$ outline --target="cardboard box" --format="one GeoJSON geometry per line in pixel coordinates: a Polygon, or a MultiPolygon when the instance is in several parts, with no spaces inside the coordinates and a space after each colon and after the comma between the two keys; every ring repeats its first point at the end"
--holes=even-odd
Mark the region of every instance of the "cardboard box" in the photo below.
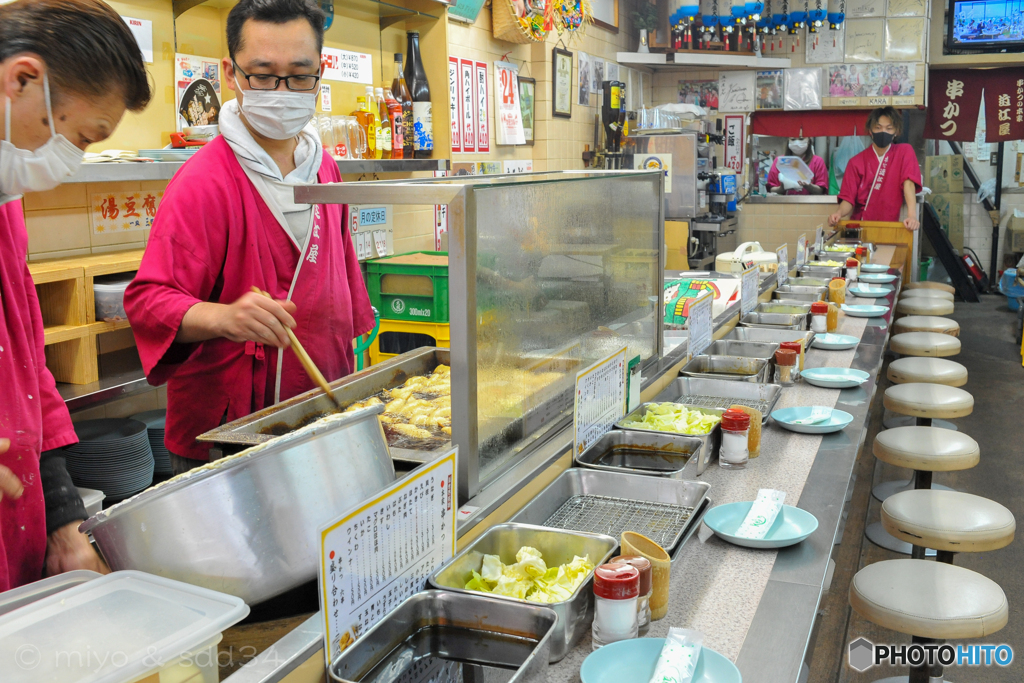
{"type": "Polygon", "coordinates": [[[936,209],[942,229],[947,235],[953,247],[959,251],[963,251],[964,239],[964,211],[963,194],[959,192],[952,192],[948,193],[937,193],[928,196],[928,202],[936,209]]]}
{"type": "Polygon", "coordinates": [[[959,155],[947,155],[943,156],[932,156],[926,157],[923,184],[931,189],[933,193],[942,193],[963,192],[963,158],[959,155]]]}
{"type": "Polygon", "coordinates": [[[1007,236],[1006,247],[1007,251],[1018,253],[1024,251],[1024,218],[1015,214],[1011,216],[1007,226],[1007,236]]]}

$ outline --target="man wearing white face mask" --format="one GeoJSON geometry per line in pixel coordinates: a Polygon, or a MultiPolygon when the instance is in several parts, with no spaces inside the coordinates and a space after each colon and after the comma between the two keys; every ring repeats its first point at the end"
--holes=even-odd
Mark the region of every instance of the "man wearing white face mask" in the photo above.
{"type": "Polygon", "coordinates": [[[324,15],[313,0],[241,0],[230,12],[227,23],[228,58],[223,63],[226,84],[236,92],[236,99],[225,104],[220,113],[220,135],[194,155],[167,186],[138,275],[126,292],[125,304],[149,382],[168,385],[166,442],[176,474],[204,463],[210,453],[194,439],[200,434],[314,387],[293,353],[285,352],[290,327],[329,382],[350,374],[355,366],[351,340],[373,327],[373,314],[347,226],[347,206],[294,204],[295,185],[341,181],[337,164],[323,151],[312,121],[319,87],[324,15]],[[272,295],[270,299],[251,292],[253,286],[272,295]]]}
{"type": "Polygon", "coordinates": [[[120,16],[100,0],[23,0],[0,7],[0,81],[4,122],[0,144],[0,392],[0,552],[0,591],[72,569],[108,570],[78,527],[86,511],[65,469],[59,448],[78,442],[68,412],[45,362],[42,315],[26,261],[28,243],[20,195],[51,190],[77,170],[87,145],[107,139],[127,109],[143,110],[151,95],[143,58],[134,38],[120,16]]]}

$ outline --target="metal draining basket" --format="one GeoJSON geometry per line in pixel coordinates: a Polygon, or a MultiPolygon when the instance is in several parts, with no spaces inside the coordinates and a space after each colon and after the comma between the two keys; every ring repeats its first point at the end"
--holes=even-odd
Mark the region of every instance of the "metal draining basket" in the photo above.
{"type": "Polygon", "coordinates": [[[598,495],[583,494],[570,497],[542,526],[587,532],[600,533],[619,538],[623,531],[633,531],[643,534],[665,548],[671,548],[677,539],[677,535],[694,511],[693,507],[661,503],[644,502],[598,495]]]}

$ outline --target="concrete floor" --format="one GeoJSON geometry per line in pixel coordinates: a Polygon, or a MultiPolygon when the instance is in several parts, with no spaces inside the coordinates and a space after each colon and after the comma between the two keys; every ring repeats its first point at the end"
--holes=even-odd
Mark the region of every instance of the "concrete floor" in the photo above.
{"type": "MultiPolygon", "coordinates": [[[[1015,329],[1018,314],[1008,311],[1005,296],[987,295],[976,305],[958,301],[953,317],[961,326],[962,353],[952,359],[964,365],[969,371],[969,383],[963,387],[975,397],[974,412],[969,416],[951,421],[978,442],[981,450],[981,463],[968,471],[935,474],[934,482],[995,500],[1011,510],[1020,524],[1024,524],[1024,469],[1015,461],[1024,455],[1024,374],[1015,329]]],[[[879,520],[880,503],[870,496],[870,487],[882,481],[908,478],[909,471],[882,464],[872,456],[870,445],[881,426],[882,411],[881,396],[888,384],[883,372],[865,445],[855,467],[857,478],[844,536],[835,557],[837,566],[831,589],[822,601],[819,614],[819,628],[807,683],[865,683],[908,672],[904,669],[875,667],[860,675],[846,664],[847,643],[862,636],[876,643],[909,643],[910,638],[873,625],[851,611],[848,600],[849,581],[859,568],[883,560],[904,557],[877,547],[862,535],[866,525],[879,520]]],[[[1019,538],[1005,549],[981,554],[957,554],[954,563],[987,576],[998,583],[1006,593],[1010,607],[1009,622],[1002,630],[988,637],[962,643],[1006,643],[1014,649],[1015,661],[1008,667],[948,668],[945,676],[956,683],[1024,682],[1024,540],[1019,538]]]]}

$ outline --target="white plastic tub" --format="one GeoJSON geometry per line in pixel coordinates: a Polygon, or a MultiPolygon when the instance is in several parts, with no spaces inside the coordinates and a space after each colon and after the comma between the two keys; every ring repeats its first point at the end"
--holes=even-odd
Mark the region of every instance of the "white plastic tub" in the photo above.
{"type": "Polygon", "coordinates": [[[94,292],[96,320],[110,322],[122,321],[127,319],[124,307],[124,299],[125,291],[136,273],[121,274],[96,279],[93,286],[94,292]]]}

